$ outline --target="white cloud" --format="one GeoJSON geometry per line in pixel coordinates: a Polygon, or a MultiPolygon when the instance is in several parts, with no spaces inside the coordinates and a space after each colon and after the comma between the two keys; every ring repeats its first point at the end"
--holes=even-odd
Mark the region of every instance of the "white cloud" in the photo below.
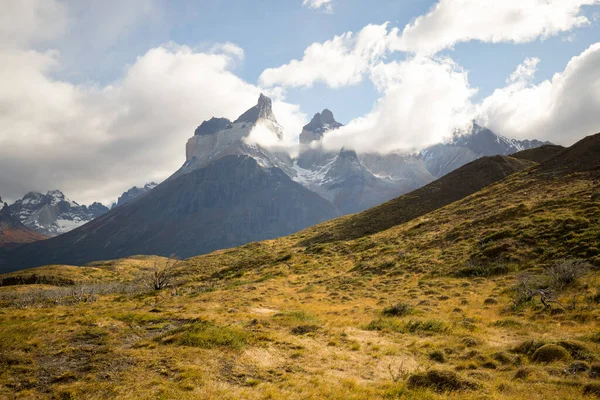
{"type": "MultiPolygon", "coordinates": [[[[542,138],[558,144],[569,145],[580,139],[585,135],[600,132],[600,87],[600,42],[591,46],[580,55],[572,58],[563,72],[555,74],[552,78],[535,85],[527,80],[515,80],[505,88],[498,89],[479,106],[480,119],[495,132],[512,137],[521,138],[542,138]]],[[[516,71],[523,67],[519,66],[516,71]]]]}
{"type": "Polygon", "coordinates": [[[303,0],[303,5],[313,9],[322,9],[326,12],[331,14],[333,10],[332,5],[332,0],[303,0]]]}
{"type": "Polygon", "coordinates": [[[0,47],[8,47],[15,48],[32,43],[51,40],[59,36],[65,31],[67,23],[67,10],[61,3],[55,0],[26,0],[10,1],[2,1],[0,16],[0,47]]]}
{"type": "Polygon", "coordinates": [[[516,69],[507,80],[507,83],[512,83],[532,80],[537,70],[537,66],[541,59],[533,57],[525,59],[524,63],[520,65],[516,69]]]}
{"type": "Polygon", "coordinates": [[[398,150],[413,151],[441,141],[452,133],[454,128],[463,126],[472,118],[473,112],[470,100],[476,91],[469,86],[467,73],[449,58],[416,57],[402,62],[393,62],[386,64],[379,64],[373,68],[371,77],[383,94],[372,112],[364,117],[353,120],[346,126],[325,136],[324,146],[331,149],[338,149],[343,146],[364,151],[387,152],[398,150]]]}
{"type": "Polygon", "coordinates": [[[418,17],[415,21],[404,28],[400,39],[395,48],[399,50],[433,54],[458,43],[474,40],[495,43],[506,42],[523,43],[546,38],[589,24],[589,20],[581,13],[583,5],[600,4],[600,0],[512,0],[494,1],[492,6],[491,1],[473,0],[440,0],[427,15],[418,17]]]}
{"type": "Polygon", "coordinates": [[[397,29],[388,30],[388,23],[380,25],[367,25],[357,34],[347,32],[323,43],[314,43],[305,50],[302,60],[293,60],[288,63],[277,68],[266,69],[259,78],[260,83],[266,86],[310,87],[316,82],[322,82],[333,88],[360,83],[368,69],[386,56],[391,42],[397,39],[397,29]]]}
{"type": "MultiPolygon", "coordinates": [[[[138,58],[126,71],[121,79],[108,86],[75,85],[52,77],[53,68],[61,66],[58,52],[45,52],[7,50],[0,53],[0,128],[0,170],[11,172],[0,175],[0,186],[3,198],[14,199],[31,190],[43,191],[58,188],[75,200],[85,203],[96,201],[108,202],[132,185],[166,178],[184,162],[184,144],[201,121],[217,115],[233,119],[256,103],[261,89],[244,81],[228,70],[237,57],[227,53],[198,53],[187,47],[173,44],[152,49],[138,58]]],[[[284,103],[280,99],[274,103],[282,123],[301,120],[297,107],[284,103]]]]}

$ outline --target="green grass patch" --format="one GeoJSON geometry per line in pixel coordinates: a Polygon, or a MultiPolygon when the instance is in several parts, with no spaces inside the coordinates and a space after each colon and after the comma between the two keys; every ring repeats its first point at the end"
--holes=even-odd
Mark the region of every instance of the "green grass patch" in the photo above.
{"type": "Polygon", "coordinates": [[[164,344],[174,344],[184,346],[204,348],[204,349],[223,348],[239,349],[248,344],[251,338],[251,333],[237,327],[225,326],[220,326],[208,321],[196,321],[196,322],[177,329],[160,338],[159,341],[164,344]]]}

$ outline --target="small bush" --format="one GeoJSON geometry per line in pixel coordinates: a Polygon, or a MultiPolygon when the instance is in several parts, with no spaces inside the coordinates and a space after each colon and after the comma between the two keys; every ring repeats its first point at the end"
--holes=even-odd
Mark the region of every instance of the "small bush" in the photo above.
{"type": "Polygon", "coordinates": [[[586,372],[590,370],[590,366],[587,362],[583,361],[575,361],[569,365],[566,371],[572,374],[582,373],[586,372]]]}
{"type": "Polygon", "coordinates": [[[486,298],[484,301],[484,305],[493,305],[498,304],[498,301],[494,298],[486,298]]]}
{"type": "Polygon", "coordinates": [[[556,262],[551,266],[547,268],[545,272],[552,279],[554,287],[561,288],[575,283],[578,278],[586,274],[590,269],[590,264],[583,260],[561,260],[556,262]]]}
{"type": "Polygon", "coordinates": [[[433,369],[423,373],[414,374],[409,377],[407,382],[407,386],[412,389],[425,388],[433,390],[440,393],[462,390],[477,389],[478,385],[471,381],[462,378],[457,374],[455,372],[447,370],[437,370],[433,369]]]}
{"type": "Polygon", "coordinates": [[[382,314],[386,316],[405,316],[413,312],[413,308],[410,304],[401,302],[400,302],[392,306],[383,309],[382,314]]]}
{"type": "Polygon", "coordinates": [[[527,379],[529,375],[533,372],[533,369],[528,367],[522,367],[517,370],[514,376],[514,379],[518,379],[523,380],[527,379]]]}
{"type": "Polygon", "coordinates": [[[570,358],[570,353],[563,347],[558,345],[550,344],[542,346],[535,351],[532,356],[532,361],[539,363],[549,363],[557,361],[566,360],[570,358]]]}
{"type": "Polygon", "coordinates": [[[309,333],[315,332],[319,330],[319,326],[315,325],[301,325],[295,327],[291,329],[291,333],[295,335],[303,335],[309,333]]]}
{"type": "Polygon", "coordinates": [[[446,360],[445,357],[444,353],[441,351],[437,350],[430,353],[429,354],[429,359],[431,359],[433,361],[440,363],[445,363],[446,360]]]}

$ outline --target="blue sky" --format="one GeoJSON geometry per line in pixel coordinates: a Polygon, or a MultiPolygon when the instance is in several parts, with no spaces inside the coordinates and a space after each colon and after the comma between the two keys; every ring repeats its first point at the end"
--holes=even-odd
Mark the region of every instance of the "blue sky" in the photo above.
{"type": "Polygon", "coordinates": [[[273,97],[276,116],[284,129],[283,146],[294,154],[298,134],[314,113],[328,107],[345,127],[327,135],[322,144],[334,150],[344,146],[365,152],[416,151],[440,141],[474,119],[498,133],[515,139],[534,138],[569,145],[600,128],[600,0],[294,0],[203,0],[106,0],[101,2],[74,0],[0,0],[3,12],[0,16],[0,149],[0,197],[13,201],[31,190],[42,191],[60,189],[78,202],[111,201],[131,186],[165,179],[185,161],[185,142],[201,122],[213,116],[235,118],[254,104],[261,91],[273,97]]]}
{"type": "MultiPolygon", "coordinates": [[[[265,68],[274,67],[302,57],[305,48],[315,42],[323,42],[348,31],[357,32],[367,25],[387,23],[401,29],[416,18],[427,13],[438,1],[428,0],[379,0],[375,3],[363,0],[335,0],[330,3],[332,11],[328,12],[323,8],[311,8],[298,1],[265,0],[252,2],[246,0],[202,1],[183,0],[179,1],[156,1],[143,19],[131,21],[118,39],[95,47],[84,40],[71,40],[66,42],[63,51],[66,57],[74,59],[57,76],[76,82],[89,81],[106,84],[121,77],[124,66],[135,62],[136,57],[150,49],[169,42],[173,42],[200,50],[209,48],[216,43],[229,42],[237,44],[245,51],[245,58],[234,70],[237,75],[249,82],[255,83],[265,68]],[[84,50],[86,57],[79,57],[84,50]]],[[[552,37],[521,44],[471,42],[458,44],[452,49],[444,51],[468,71],[471,85],[479,90],[476,100],[487,96],[495,89],[503,86],[508,76],[526,57],[538,57],[542,60],[535,78],[537,82],[551,78],[554,73],[562,71],[572,57],[579,54],[600,37],[600,23],[596,21],[590,25],[564,32],[552,37]]],[[[377,94],[370,82],[366,81],[359,84],[333,90],[322,83],[316,83],[312,88],[289,89],[286,97],[290,102],[299,104],[306,113],[312,114],[326,107],[331,108],[340,121],[346,122],[369,111],[377,99],[377,94]]],[[[93,22],[98,10],[79,5],[79,15],[84,16],[72,32],[73,36],[90,36],[89,22],[93,22]]],[[[116,4],[103,8],[104,20],[99,20],[110,25],[110,20],[120,7],[116,4]]],[[[600,13],[600,6],[583,6],[583,13],[593,22],[595,13],[600,13]]],[[[389,57],[403,58],[401,53],[389,57]]]]}

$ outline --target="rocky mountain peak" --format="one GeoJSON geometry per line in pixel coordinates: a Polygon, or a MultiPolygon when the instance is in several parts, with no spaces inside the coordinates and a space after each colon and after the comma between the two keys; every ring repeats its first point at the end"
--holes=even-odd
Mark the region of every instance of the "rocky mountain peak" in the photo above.
{"type": "Polygon", "coordinates": [[[219,131],[226,129],[230,129],[232,127],[230,119],[224,118],[217,118],[213,117],[207,121],[203,121],[201,125],[195,130],[194,135],[211,135],[219,131]]]}
{"type": "Polygon", "coordinates": [[[304,126],[299,138],[301,144],[308,144],[313,141],[322,139],[325,132],[344,126],[335,120],[332,112],[328,109],[324,109],[321,113],[316,113],[308,124],[304,126]]]}
{"type": "Polygon", "coordinates": [[[237,119],[233,122],[236,123],[245,122],[254,124],[260,120],[265,119],[277,123],[275,116],[272,110],[272,103],[271,99],[261,93],[258,99],[257,104],[248,110],[244,113],[237,119]]]}
{"type": "Polygon", "coordinates": [[[356,151],[342,147],[341,151],[340,149],[339,157],[343,159],[346,159],[351,160],[356,159],[358,162],[358,157],[356,151]]]}

